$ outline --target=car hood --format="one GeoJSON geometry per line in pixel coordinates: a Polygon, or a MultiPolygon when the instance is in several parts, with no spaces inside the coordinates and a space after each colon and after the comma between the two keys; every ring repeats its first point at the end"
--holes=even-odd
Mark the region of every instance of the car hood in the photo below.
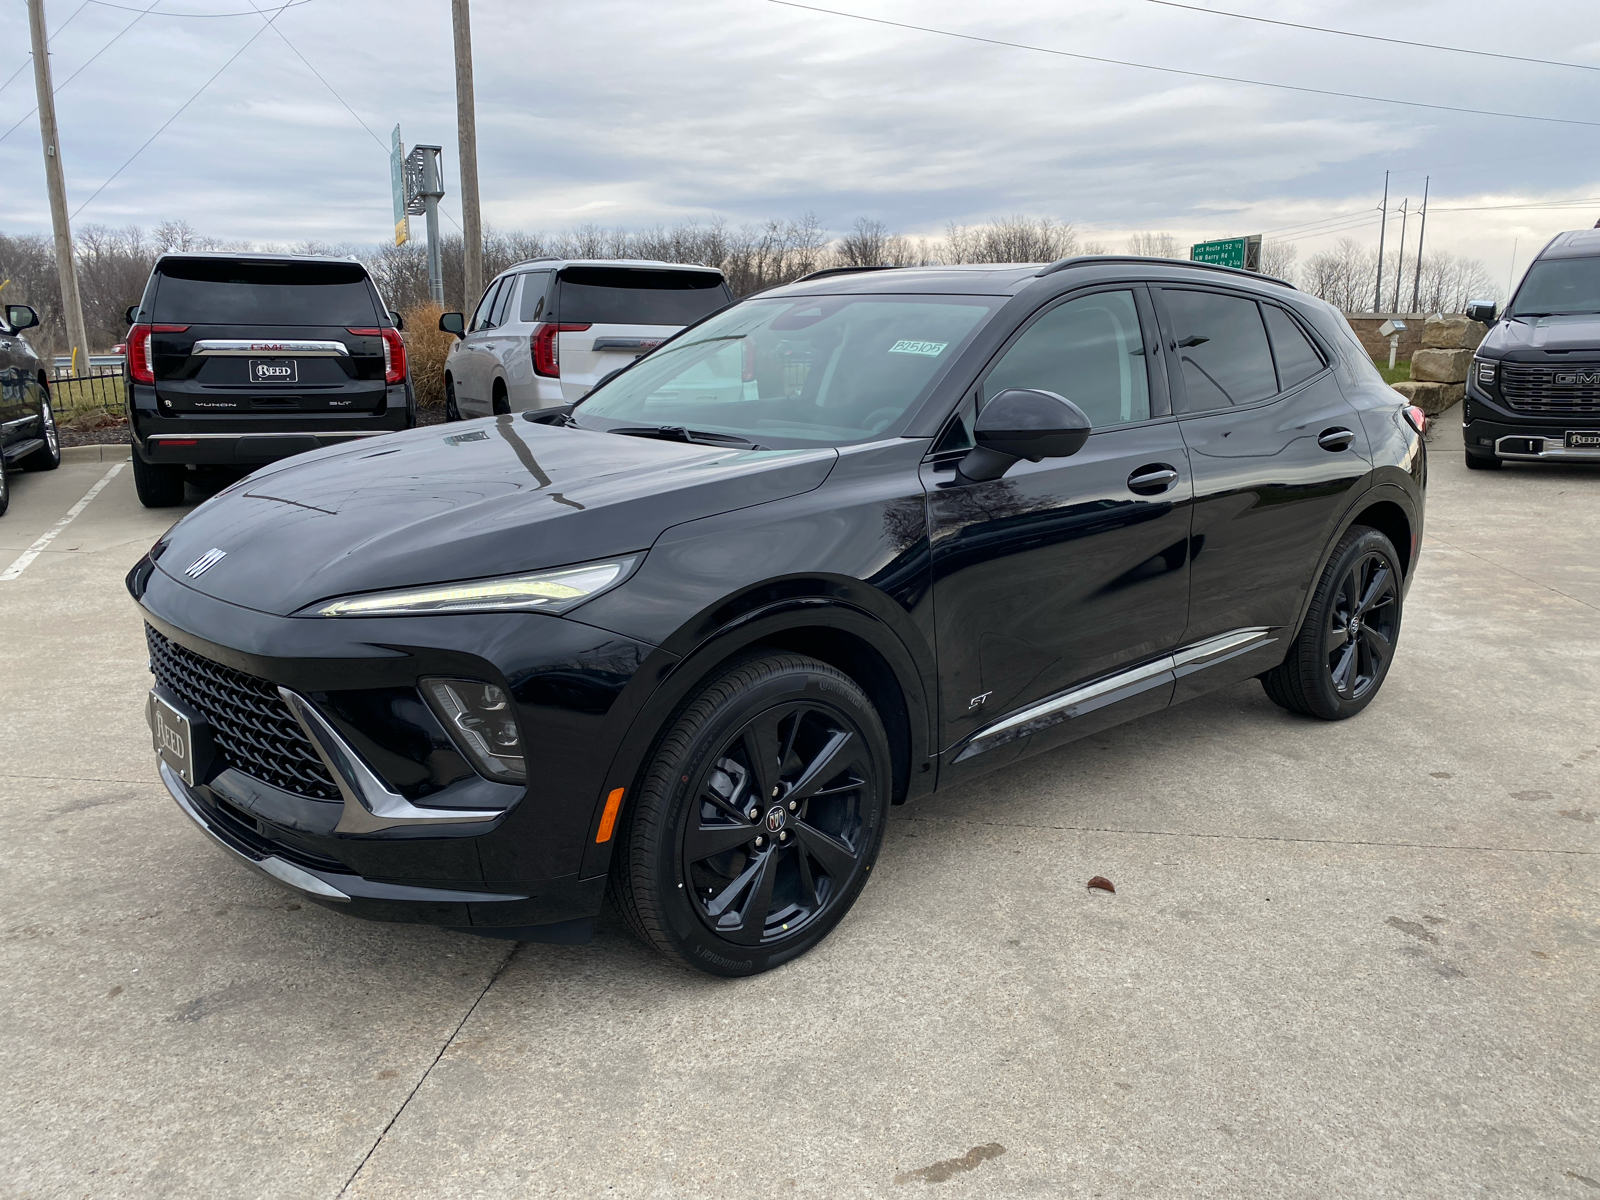
{"type": "Polygon", "coordinates": [[[1491,329],[1478,351],[1481,356],[1490,358],[1517,357],[1517,351],[1572,351],[1579,350],[1600,353],[1600,314],[1574,314],[1503,320],[1491,329]]]}
{"type": "Polygon", "coordinates": [[[346,594],[531,571],[646,549],[672,525],[806,492],[820,486],[839,456],[833,448],[757,452],[536,424],[511,415],[415,430],[303,455],[265,469],[217,495],[180,521],[163,540],[157,567],[176,581],[224,601],[279,615],[289,615],[319,600],[346,594]],[[207,554],[216,561],[196,574],[192,568],[207,554]]]}

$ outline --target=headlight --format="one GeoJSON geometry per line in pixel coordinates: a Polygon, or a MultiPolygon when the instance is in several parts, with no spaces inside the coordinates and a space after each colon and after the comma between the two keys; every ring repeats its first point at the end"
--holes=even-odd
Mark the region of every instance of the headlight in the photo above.
{"type": "Polygon", "coordinates": [[[1480,384],[1489,385],[1494,383],[1496,372],[1496,363],[1479,359],[1474,364],[1476,379],[1480,384]]]}
{"type": "Polygon", "coordinates": [[[516,719],[504,690],[496,685],[470,680],[439,678],[425,678],[420,681],[423,693],[457,745],[485,777],[505,782],[523,782],[526,777],[525,760],[516,719]]]}
{"type": "Polygon", "coordinates": [[[337,599],[316,609],[317,615],[328,617],[357,617],[387,615],[421,615],[515,611],[564,612],[618,584],[630,574],[643,555],[636,554],[604,561],[515,576],[402,589],[337,599]]]}

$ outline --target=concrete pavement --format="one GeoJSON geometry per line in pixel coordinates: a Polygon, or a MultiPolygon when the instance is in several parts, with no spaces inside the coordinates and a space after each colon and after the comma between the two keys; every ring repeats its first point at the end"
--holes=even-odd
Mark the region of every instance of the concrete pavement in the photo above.
{"type": "MultiPolygon", "coordinates": [[[[761,978],[730,983],[691,975],[647,953],[609,916],[592,947],[513,946],[435,931],[367,924],[318,908],[229,862],[189,825],[156,781],[140,704],[148,684],[140,626],[120,577],[173,517],[139,509],[124,469],[0,596],[9,667],[0,707],[0,862],[0,1193],[9,1196],[902,1196],[1591,1196],[1600,1193],[1600,818],[1600,470],[1519,467],[1468,475],[1449,413],[1433,447],[1428,538],[1386,691],[1359,719],[1330,726],[1282,714],[1253,682],[1075,744],[895,813],[875,879],[841,927],[811,955],[761,978]],[[1115,881],[1115,896],[1084,889],[1096,873],[1115,881]]],[[[60,519],[113,464],[74,461],[52,475],[20,475],[0,530],[0,571],[60,519]]]]}

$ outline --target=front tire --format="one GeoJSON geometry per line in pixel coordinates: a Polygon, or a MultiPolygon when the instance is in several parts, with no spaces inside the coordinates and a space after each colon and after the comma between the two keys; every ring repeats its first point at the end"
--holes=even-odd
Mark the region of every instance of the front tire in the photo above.
{"type": "Polygon", "coordinates": [[[9,506],[10,492],[9,471],[2,455],[0,458],[0,516],[3,516],[9,506]]]}
{"type": "Polygon", "coordinates": [[[61,449],[58,429],[50,401],[47,394],[41,401],[40,407],[41,433],[45,444],[21,460],[20,466],[31,471],[47,471],[57,469],[61,462],[61,449]]]}
{"type": "Polygon", "coordinates": [[[142,505],[148,508],[172,507],[184,504],[185,494],[186,468],[181,464],[146,464],[136,448],[132,451],[132,463],[136,492],[142,505]]]}
{"type": "Polygon", "coordinates": [[[701,690],[669,726],[649,758],[616,847],[612,865],[612,897],[637,935],[660,952],[715,976],[754,975],[797,957],[821,941],[847,913],[864,886],[882,843],[892,785],[888,739],[872,703],[853,680],[826,664],[796,654],[774,653],[736,664],[701,690]]]}
{"type": "Polygon", "coordinates": [[[1375,698],[1391,665],[1400,630],[1402,601],[1398,555],[1385,534],[1367,527],[1353,526],[1340,541],[1323,572],[1302,627],[1283,663],[1260,677],[1269,699],[1290,711],[1327,720],[1344,720],[1359,713],[1375,698]]]}

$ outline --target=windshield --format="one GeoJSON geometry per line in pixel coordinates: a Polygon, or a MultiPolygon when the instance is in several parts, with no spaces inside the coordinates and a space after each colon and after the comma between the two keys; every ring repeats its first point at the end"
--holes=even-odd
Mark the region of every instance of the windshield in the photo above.
{"type": "Polygon", "coordinates": [[[929,389],[1003,297],[854,295],[750,300],[704,322],[588,396],[572,414],[580,426],[600,430],[624,427],[681,427],[689,431],[734,436],[774,449],[847,444],[885,435],[929,389]]]}
{"type": "Polygon", "coordinates": [[[1600,258],[1573,258],[1537,261],[1531,266],[1516,295],[1508,317],[1578,313],[1600,313],[1600,258]]]}

